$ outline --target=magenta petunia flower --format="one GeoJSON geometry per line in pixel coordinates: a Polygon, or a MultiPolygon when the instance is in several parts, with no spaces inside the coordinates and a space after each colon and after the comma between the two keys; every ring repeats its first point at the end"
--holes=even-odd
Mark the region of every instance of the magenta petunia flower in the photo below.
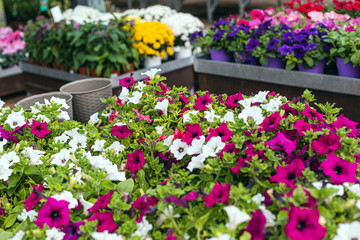
{"type": "Polygon", "coordinates": [[[246,163],[244,162],[248,161],[249,161],[249,160],[241,158],[239,158],[238,161],[237,165],[234,167],[230,168],[232,172],[236,173],[234,174],[238,174],[240,173],[240,169],[244,167],[246,167],[246,163]]]}
{"type": "Polygon", "coordinates": [[[33,207],[34,207],[40,203],[42,198],[39,195],[35,194],[34,190],[40,191],[41,193],[44,189],[42,182],[41,184],[32,186],[33,190],[33,191],[26,200],[22,202],[25,206],[26,211],[29,211],[33,209],[33,207]]]}
{"type": "Polygon", "coordinates": [[[225,152],[230,154],[232,153],[237,154],[239,152],[239,148],[238,150],[235,145],[237,144],[234,143],[230,143],[226,144],[224,148],[223,148],[219,154],[220,159],[223,160],[223,157],[225,152]]]}
{"type": "Polygon", "coordinates": [[[228,201],[229,201],[229,194],[231,186],[231,184],[227,184],[225,183],[221,184],[215,183],[215,185],[210,193],[206,196],[201,199],[205,202],[204,205],[206,207],[210,207],[214,205],[219,202],[224,203],[228,201]]]}
{"type": "Polygon", "coordinates": [[[141,150],[137,149],[136,151],[132,153],[128,153],[128,159],[125,168],[126,169],[130,171],[130,173],[134,174],[138,172],[145,164],[145,161],[144,154],[141,150]]]}
{"type": "Polygon", "coordinates": [[[0,216],[4,216],[5,214],[5,209],[1,208],[0,209],[0,216]]]}
{"type": "Polygon", "coordinates": [[[326,237],[326,228],[319,224],[319,213],[318,209],[302,209],[298,207],[292,206],[289,212],[289,218],[288,222],[285,226],[284,230],[287,237],[288,237],[292,240],[306,240],[310,239],[315,240],[320,240],[326,237]]]}
{"type": "Polygon", "coordinates": [[[138,119],[140,120],[144,120],[148,122],[149,123],[150,123],[154,120],[150,119],[150,116],[148,115],[145,116],[145,115],[140,114],[138,110],[132,109],[134,113],[135,112],[136,114],[138,119]]]}
{"type": "Polygon", "coordinates": [[[176,198],[175,196],[168,196],[164,198],[163,202],[165,203],[170,202],[178,206],[183,206],[181,207],[189,208],[189,204],[188,201],[193,201],[197,199],[198,195],[196,192],[197,191],[194,191],[180,198],[176,198]]]}
{"type": "Polygon", "coordinates": [[[84,225],[86,223],[83,221],[78,221],[80,222],[75,222],[70,224],[66,227],[63,230],[63,231],[65,234],[63,240],[77,240],[80,236],[79,232],[80,230],[80,226],[84,225]]]}
{"type": "Polygon", "coordinates": [[[195,100],[195,105],[192,107],[196,110],[204,111],[209,108],[206,106],[210,104],[213,102],[213,99],[211,98],[209,93],[207,92],[206,94],[196,99],[195,100]]]}
{"type": "Polygon", "coordinates": [[[100,210],[101,209],[106,209],[108,205],[113,194],[113,191],[110,191],[110,192],[100,197],[99,195],[98,198],[98,199],[93,206],[89,209],[87,210],[90,212],[96,212],[100,210]]]}
{"type": "Polygon", "coordinates": [[[302,136],[306,136],[305,135],[304,133],[309,130],[313,129],[314,133],[315,132],[317,131],[317,127],[315,125],[307,123],[304,119],[300,119],[302,120],[296,121],[294,123],[294,127],[296,130],[298,135],[302,137],[302,136]]]}
{"type": "Polygon", "coordinates": [[[246,155],[246,159],[249,161],[253,160],[252,159],[252,157],[257,156],[257,158],[262,160],[262,161],[266,160],[265,151],[261,150],[255,150],[253,144],[249,143],[251,144],[248,144],[247,148],[244,152],[246,155]]]}
{"type": "Polygon", "coordinates": [[[136,201],[132,203],[132,207],[140,211],[140,215],[136,222],[139,223],[142,221],[144,215],[148,214],[150,209],[151,208],[158,203],[158,199],[156,197],[152,196],[153,197],[149,197],[146,195],[142,195],[144,196],[139,197],[136,201]]]}
{"type": "Polygon", "coordinates": [[[312,149],[316,152],[321,155],[323,155],[329,152],[330,151],[334,151],[340,148],[341,147],[340,138],[341,137],[332,132],[331,132],[327,135],[323,135],[318,139],[320,140],[314,140],[312,143],[312,149]]]}
{"type": "Polygon", "coordinates": [[[276,135],[272,140],[265,142],[265,145],[268,145],[272,150],[283,151],[284,151],[289,154],[293,152],[296,149],[297,145],[296,141],[291,141],[290,139],[286,138],[284,134],[278,131],[276,135]]]}
{"type": "Polygon", "coordinates": [[[242,96],[241,92],[238,93],[230,96],[226,99],[225,104],[228,108],[235,109],[239,104],[238,102],[241,100],[243,100],[243,96],[242,96]]]}
{"type": "Polygon", "coordinates": [[[181,141],[187,143],[188,145],[192,145],[191,144],[194,139],[200,139],[200,135],[201,137],[203,134],[203,132],[199,124],[198,123],[194,124],[187,123],[185,130],[185,133],[181,140],[181,141]]]}
{"type": "Polygon", "coordinates": [[[227,123],[221,123],[219,127],[215,129],[211,128],[209,130],[209,134],[206,139],[208,141],[213,137],[215,137],[220,136],[222,141],[222,142],[226,142],[231,141],[233,134],[233,132],[227,128],[227,123]]]}
{"type": "Polygon", "coordinates": [[[126,77],[121,79],[119,79],[119,85],[128,88],[134,85],[135,83],[135,81],[133,77],[131,75],[130,77],[126,77]]]}
{"type": "Polygon", "coordinates": [[[291,164],[284,166],[277,166],[276,173],[275,175],[269,178],[271,182],[284,183],[286,187],[294,187],[294,182],[296,181],[297,177],[301,177],[303,176],[302,172],[305,168],[305,167],[301,159],[295,159],[291,164]]]}
{"type": "Polygon", "coordinates": [[[97,229],[98,233],[99,232],[109,231],[111,233],[116,231],[119,226],[114,222],[113,216],[113,212],[95,212],[89,219],[89,221],[93,221],[98,220],[97,229]]]}
{"type": "Polygon", "coordinates": [[[159,86],[161,89],[161,93],[160,91],[156,91],[156,94],[159,95],[166,95],[166,94],[170,89],[171,88],[167,86],[161,82],[156,85],[159,86]]]}
{"type": "Polygon", "coordinates": [[[46,223],[50,228],[56,227],[54,228],[61,228],[65,227],[69,224],[70,220],[70,211],[68,207],[69,203],[68,201],[62,200],[59,201],[53,198],[49,197],[47,201],[39,211],[37,220],[33,222],[36,224],[41,228],[43,228],[46,223]]]}
{"type": "Polygon", "coordinates": [[[280,125],[280,120],[281,122],[282,118],[279,113],[280,112],[276,112],[266,117],[265,118],[261,124],[258,126],[262,126],[261,127],[260,131],[267,131],[269,132],[276,131],[280,125]]]}
{"type": "Polygon", "coordinates": [[[284,104],[280,107],[285,110],[285,116],[289,116],[287,115],[292,114],[293,116],[297,116],[298,115],[298,111],[294,108],[289,106],[291,104],[288,102],[284,104]]]}
{"type": "Polygon", "coordinates": [[[180,94],[179,99],[183,106],[189,103],[190,102],[187,97],[183,94],[180,94]]]}
{"type": "Polygon", "coordinates": [[[323,171],[325,175],[330,177],[330,179],[333,183],[338,185],[347,182],[354,183],[358,181],[356,177],[357,165],[359,164],[355,163],[351,163],[336,156],[334,152],[330,152],[327,156],[327,160],[326,160],[322,162],[321,161],[320,168],[323,168],[323,171]]]}
{"type": "Polygon", "coordinates": [[[133,134],[134,131],[133,130],[128,128],[127,125],[122,125],[120,126],[114,125],[111,130],[111,134],[114,136],[119,137],[121,139],[123,139],[133,134]]]}
{"type": "Polygon", "coordinates": [[[324,114],[321,114],[315,110],[311,108],[307,105],[305,105],[305,110],[301,112],[303,115],[309,119],[314,120],[312,119],[317,119],[319,123],[320,122],[324,122],[323,115],[324,114]]]}
{"type": "Polygon", "coordinates": [[[251,235],[251,239],[254,240],[263,240],[264,238],[264,230],[266,222],[266,219],[264,215],[261,210],[257,209],[256,211],[252,213],[252,218],[249,222],[247,226],[244,230],[245,231],[249,232],[251,235]]]}
{"type": "MultiPolygon", "coordinates": [[[[317,205],[316,199],[313,197],[311,195],[309,191],[303,188],[302,189],[305,194],[307,198],[307,202],[306,203],[302,205],[302,207],[311,208],[316,207],[317,205]]],[[[290,192],[286,194],[286,196],[291,197],[293,197],[294,190],[298,187],[296,186],[297,187],[293,188],[290,192]]],[[[294,206],[292,205],[294,204],[290,203],[291,206],[294,206]]]]}
{"type": "Polygon", "coordinates": [[[172,232],[163,240],[177,240],[177,236],[173,235],[173,232],[172,232]]]}
{"type": "Polygon", "coordinates": [[[38,122],[35,120],[33,120],[31,131],[32,134],[36,135],[40,138],[44,138],[45,136],[51,132],[47,127],[47,123],[45,122],[38,122]]]}

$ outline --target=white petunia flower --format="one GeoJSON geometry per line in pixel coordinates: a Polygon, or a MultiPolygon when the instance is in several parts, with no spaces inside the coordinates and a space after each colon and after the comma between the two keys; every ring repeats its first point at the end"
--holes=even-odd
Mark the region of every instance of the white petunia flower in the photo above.
{"type": "Polygon", "coordinates": [[[125,150],[126,147],[123,145],[119,143],[121,142],[116,141],[112,143],[105,151],[108,151],[109,150],[115,153],[116,154],[117,154],[125,150]]]}
{"type": "Polygon", "coordinates": [[[68,161],[70,158],[70,150],[63,148],[57,153],[53,155],[53,159],[51,163],[60,166],[65,166],[68,161]]]}
{"type": "Polygon", "coordinates": [[[193,139],[193,140],[190,147],[188,148],[187,153],[189,155],[193,155],[202,153],[202,149],[205,141],[205,136],[201,135],[199,139],[193,139]]]}
{"type": "Polygon", "coordinates": [[[262,205],[260,206],[259,207],[266,219],[266,223],[265,227],[272,227],[276,225],[276,222],[275,221],[276,217],[272,212],[267,209],[266,208],[266,207],[262,205]]]}
{"type": "Polygon", "coordinates": [[[233,122],[233,123],[235,122],[234,117],[234,113],[232,112],[228,112],[223,116],[225,117],[221,118],[221,122],[227,122],[225,123],[229,122],[233,122]]]}
{"type": "Polygon", "coordinates": [[[4,107],[3,106],[5,105],[5,102],[0,99],[0,109],[4,107]]]}
{"type": "Polygon", "coordinates": [[[88,209],[92,208],[94,204],[87,201],[83,198],[83,195],[79,195],[80,198],[79,199],[80,202],[83,207],[83,214],[88,216],[89,214],[88,209]]]}
{"type": "Polygon", "coordinates": [[[6,153],[1,156],[0,160],[0,164],[5,165],[3,166],[7,166],[9,167],[16,163],[17,163],[21,160],[20,159],[17,155],[15,151],[11,151],[11,152],[6,153]]]}
{"type": "Polygon", "coordinates": [[[262,194],[258,193],[252,197],[252,199],[258,206],[261,205],[262,201],[266,200],[265,199],[265,198],[262,194]]]}
{"type": "Polygon", "coordinates": [[[323,188],[323,183],[321,182],[313,182],[312,184],[317,190],[321,190],[322,186],[323,188]]]}
{"type": "Polygon", "coordinates": [[[60,193],[54,195],[51,197],[59,201],[62,200],[64,200],[70,203],[69,204],[68,206],[70,210],[71,209],[75,208],[78,204],[78,203],[77,199],[74,198],[72,193],[68,191],[65,190],[60,193]]]}
{"type": "Polygon", "coordinates": [[[274,98],[270,100],[269,103],[265,104],[261,104],[261,107],[267,111],[272,112],[278,112],[279,110],[279,108],[282,104],[280,100],[280,98],[274,98]]]}
{"type": "Polygon", "coordinates": [[[201,171],[204,167],[204,163],[206,159],[204,155],[202,154],[200,154],[200,155],[192,157],[190,162],[189,163],[187,167],[188,170],[192,172],[195,169],[201,169],[201,171]]]}
{"type": "Polygon", "coordinates": [[[189,146],[184,142],[181,141],[181,139],[175,139],[169,149],[170,151],[174,156],[177,160],[181,160],[187,153],[187,150],[189,146]]]}
{"type": "Polygon", "coordinates": [[[239,224],[250,220],[251,218],[248,214],[242,211],[238,208],[235,206],[228,206],[224,207],[224,209],[226,212],[229,218],[229,223],[226,224],[226,228],[227,226],[229,230],[235,230],[239,224]]]}
{"type": "Polygon", "coordinates": [[[154,79],[155,75],[160,71],[161,71],[161,69],[151,68],[151,69],[145,72],[146,73],[141,73],[141,75],[145,75],[149,77],[150,79],[154,79]]]}
{"type": "Polygon", "coordinates": [[[85,135],[78,134],[76,135],[70,140],[69,145],[72,148],[71,151],[74,152],[78,149],[81,148],[87,148],[87,142],[86,144],[87,139],[85,135]]]}
{"type": "Polygon", "coordinates": [[[62,135],[55,137],[54,140],[55,143],[60,142],[58,143],[65,144],[68,140],[69,138],[70,137],[65,134],[62,134],[62,135]]]}
{"type": "Polygon", "coordinates": [[[344,193],[344,187],[341,185],[335,185],[328,183],[327,183],[325,187],[326,188],[333,188],[339,190],[328,198],[332,198],[336,196],[342,196],[344,193]]]}
{"type": "Polygon", "coordinates": [[[157,110],[163,111],[161,112],[166,115],[167,113],[168,106],[169,104],[169,100],[167,99],[165,99],[161,102],[157,102],[157,104],[156,104],[154,109],[157,110]]]}
{"type": "Polygon", "coordinates": [[[43,162],[39,159],[46,153],[43,151],[39,151],[41,150],[34,149],[31,147],[25,147],[23,151],[21,152],[26,158],[30,158],[30,160],[31,164],[36,165],[42,164],[43,162]]]}
{"type": "Polygon", "coordinates": [[[4,150],[4,146],[8,143],[7,139],[2,139],[4,140],[0,141],[0,152],[1,154],[4,150]]]}
{"type": "Polygon", "coordinates": [[[136,91],[135,91],[132,96],[133,97],[130,97],[128,102],[135,104],[139,104],[142,96],[143,94],[142,92],[136,91]]]}
{"type": "Polygon", "coordinates": [[[14,128],[22,126],[25,124],[26,124],[25,117],[22,115],[24,111],[22,108],[21,111],[17,112],[14,112],[14,111],[10,114],[8,115],[6,121],[4,123],[9,125],[12,129],[16,129],[14,128]]]}
{"type": "Polygon", "coordinates": [[[125,172],[119,172],[117,168],[117,165],[113,164],[115,165],[106,165],[105,168],[106,173],[107,171],[108,176],[106,178],[107,180],[116,181],[125,181],[126,179],[126,177],[125,172]]]}
{"type": "Polygon", "coordinates": [[[105,158],[101,155],[97,156],[92,156],[89,151],[88,154],[86,156],[88,159],[91,165],[92,165],[96,168],[99,168],[105,170],[105,167],[109,165],[113,165],[109,160],[105,158]]]}
{"type": "Polygon", "coordinates": [[[135,85],[135,89],[139,89],[137,90],[142,91],[145,86],[146,88],[146,83],[145,85],[143,81],[138,81],[136,87],[135,85]]]}
{"type": "Polygon", "coordinates": [[[205,111],[205,118],[209,123],[213,123],[215,119],[216,118],[220,118],[220,116],[215,114],[215,111],[213,110],[209,111],[205,111]]]}
{"type": "Polygon", "coordinates": [[[253,102],[253,98],[246,98],[242,100],[240,100],[237,102],[245,108],[250,107],[251,107],[253,102]]]}
{"type": "Polygon", "coordinates": [[[62,119],[67,121],[71,120],[70,119],[69,113],[65,111],[61,111],[59,115],[57,117],[58,119],[62,119]]]}
{"type": "Polygon", "coordinates": [[[203,146],[203,153],[205,157],[210,157],[208,156],[215,157],[216,157],[219,152],[225,147],[225,143],[222,142],[221,137],[217,136],[216,137],[212,137],[207,144],[203,146]]]}
{"type": "Polygon", "coordinates": [[[95,239],[96,240],[123,240],[123,237],[120,235],[115,234],[117,233],[110,233],[108,232],[110,231],[106,230],[102,232],[95,232],[91,234],[91,237],[95,239]]]}
{"type": "Polygon", "coordinates": [[[7,181],[10,175],[11,175],[14,170],[9,168],[7,167],[9,166],[2,165],[0,162],[0,180],[2,180],[7,181]]]}
{"type": "Polygon", "coordinates": [[[146,219],[146,217],[143,217],[142,221],[140,223],[136,223],[137,227],[137,229],[133,234],[133,236],[141,236],[141,240],[144,240],[146,237],[149,231],[153,229],[153,225],[149,223],[146,219]]]}
{"type": "Polygon", "coordinates": [[[262,123],[264,119],[264,117],[262,114],[262,109],[257,106],[253,107],[248,107],[244,108],[240,114],[238,116],[239,119],[243,119],[247,126],[250,120],[254,120],[256,125],[258,125],[262,123]]]}
{"type": "Polygon", "coordinates": [[[172,144],[174,137],[175,136],[171,135],[164,140],[164,145],[168,146],[168,147],[172,144]]]}
{"type": "Polygon", "coordinates": [[[100,120],[98,116],[99,113],[97,112],[93,114],[92,114],[89,119],[89,122],[87,123],[91,123],[93,125],[97,124],[99,121],[100,120]]]}
{"type": "Polygon", "coordinates": [[[92,148],[94,151],[98,151],[100,152],[104,151],[104,146],[106,142],[106,141],[102,139],[100,140],[96,140],[92,148]]]}
{"type": "Polygon", "coordinates": [[[228,240],[232,239],[230,235],[228,234],[222,234],[221,236],[217,237],[207,238],[207,240],[228,240]]]}
{"type": "Polygon", "coordinates": [[[190,121],[192,118],[191,114],[192,115],[196,116],[199,111],[193,110],[191,111],[190,111],[184,114],[183,117],[183,123],[190,122],[190,121]]]}
{"type": "Polygon", "coordinates": [[[159,133],[161,135],[163,131],[164,127],[165,126],[159,126],[155,127],[155,129],[158,135],[159,133]]]}
{"type": "Polygon", "coordinates": [[[355,194],[359,197],[360,197],[360,184],[355,184],[351,185],[348,183],[347,183],[342,184],[350,191],[355,194]]]}
{"type": "Polygon", "coordinates": [[[25,221],[28,217],[31,222],[35,221],[38,215],[38,213],[34,210],[26,211],[24,208],[23,210],[17,217],[18,220],[21,221],[25,221]]]}
{"type": "Polygon", "coordinates": [[[65,233],[61,231],[56,228],[52,228],[48,230],[46,230],[46,239],[44,240],[63,240],[63,239],[65,235],[65,233]]]}
{"type": "Polygon", "coordinates": [[[358,239],[360,235],[360,222],[356,221],[355,221],[351,223],[340,223],[338,228],[337,231],[337,235],[332,239],[335,240],[351,240],[358,239]]]}
{"type": "MultiPolygon", "coordinates": [[[[65,99],[52,96],[50,100],[51,104],[52,103],[60,104],[62,106],[61,108],[69,109],[69,105],[67,104],[65,99]]],[[[47,101],[46,103],[47,99],[45,99],[45,104],[49,105],[50,103],[47,103],[47,101]]]]}
{"type": "Polygon", "coordinates": [[[22,240],[25,234],[25,232],[21,230],[20,231],[16,233],[16,235],[9,239],[7,240],[22,240]]]}
{"type": "Polygon", "coordinates": [[[253,103],[265,103],[267,102],[267,98],[266,98],[269,92],[270,91],[259,91],[253,98],[253,103]]]}
{"type": "Polygon", "coordinates": [[[126,103],[129,99],[130,95],[129,91],[126,87],[122,87],[121,94],[120,92],[119,98],[122,102],[126,103]]]}

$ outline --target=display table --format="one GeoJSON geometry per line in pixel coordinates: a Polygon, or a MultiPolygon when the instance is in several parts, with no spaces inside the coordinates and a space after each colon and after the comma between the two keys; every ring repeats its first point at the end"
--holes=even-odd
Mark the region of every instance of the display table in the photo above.
{"type": "Polygon", "coordinates": [[[18,66],[13,67],[5,69],[0,71],[0,97],[3,97],[12,94],[16,93],[25,92],[26,88],[25,87],[25,82],[23,73],[22,69],[18,66]]]}

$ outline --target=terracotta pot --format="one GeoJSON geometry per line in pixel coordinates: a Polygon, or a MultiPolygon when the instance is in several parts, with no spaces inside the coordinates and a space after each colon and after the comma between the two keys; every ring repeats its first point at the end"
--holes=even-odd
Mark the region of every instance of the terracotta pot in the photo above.
{"type": "Polygon", "coordinates": [[[65,71],[65,67],[64,64],[61,64],[59,69],[62,71],[65,71]]]}
{"type": "Polygon", "coordinates": [[[81,74],[84,75],[88,75],[88,71],[86,67],[80,67],[78,71],[80,75],[81,74]]]}
{"type": "Polygon", "coordinates": [[[58,65],[54,62],[53,64],[52,62],[52,67],[55,69],[60,69],[59,65],[58,65]]]}
{"type": "Polygon", "coordinates": [[[43,67],[47,67],[49,66],[45,63],[47,62],[42,62],[41,65],[43,67]]]}
{"type": "Polygon", "coordinates": [[[103,75],[101,71],[100,75],[97,75],[96,73],[96,69],[92,69],[91,72],[91,76],[96,77],[101,77],[103,75]]]}
{"type": "Polygon", "coordinates": [[[130,65],[129,68],[129,69],[122,68],[122,73],[125,73],[134,72],[134,64],[132,63],[128,64],[130,65]]]}
{"type": "Polygon", "coordinates": [[[121,71],[119,70],[114,70],[110,73],[113,74],[120,75],[121,73],[121,71]]]}

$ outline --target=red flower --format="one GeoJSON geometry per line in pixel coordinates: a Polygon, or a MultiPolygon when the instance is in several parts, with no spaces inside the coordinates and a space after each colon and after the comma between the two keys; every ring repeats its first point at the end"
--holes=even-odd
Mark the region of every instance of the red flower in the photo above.
{"type": "Polygon", "coordinates": [[[47,127],[47,123],[45,122],[38,122],[35,120],[33,120],[31,131],[32,134],[36,135],[40,138],[44,138],[45,136],[51,132],[47,127]]]}
{"type": "Polygon", "coordinates": [[[224,203],[228,201],[229,201],[229,194],[231,186],[231,184],[227,184],[225,183],[221,184],[215,183],[215,185],[211,193],[201,199],[205,202],[204,205],[206,207],[210,207],[214,205],[219,202],[224,203]]]}
{"type": "Polygon", "coordinates": [[[264,235],[263,231],[266,223],[266,219],[261,210],[257,209],[256,211],[252,213],[252,218],[249,222],[247,228],[243,231],[246,231],[250,233],[251,235],[251,240],[262,240],[264,239],[264,235]]]}
{"type": "Polygon", "coordinates": [[[134,131],[133,130],[128,128],[127,125],[122,125],[120,126],[114,125],[111,130],[111,134],[114,136],[116,136],[120,138],[121,139],[123,139],[133,134],[134,131]]]}
{"type": "Polygon", "coordinates": [[[132,203],[132,207],[139,210],[140,211],[140,215],[136,222],[139,223],[142,221],[143,216],[149,213],[148,210],[152,207],[158,203],[158,199],[156,197],[152,196],[153,197],[149,197],[146,195],[142,195],[144,196],[139,197],[136,201],[132,203]]]}
{"type": "Polygon", "coordinates": [[[118,225],[114,222],[113,217],[113,213],[111,212],[95,212],[89,219],[89,221],[93,221],[98,220],[97,229],[98,232],[102,232],[106,231],[106,230],[110,232],[110,233],[115,232],[118,227],[118,225]]]}
{"type": "Polygon", "coordinates": [[[140,150],[138,149],[133,153],[128,153],[128,158],[127,163],[125,167],[125,169],[127,169],[133,174],[137,173],[142,167],[145,163],[144,153],[140,150]]]}
{"type": "Polygon", "coordinates": [[[250,16],[254,19],[258,19],[261,20],[263,19],[265,15],[263,10],[258,9],[254,9],[250,12],[250,16]]]}
{"type": "Polygon", "coordinates": [[[323,135],[318,139],[320,140],[315,140],[312,142],[312,146],[313,150],[317,152],[318,154],[323,155],[329,152],[330,151],[334,151],[340,148],[341,146],[340,140],[341,138],[334,133],[331,132],[327,135],[323,135]]]}
{"type": "Polygon", "coordinates": [[[298,207],[292,206],[289,212],[289,218],[288,222],[285,226],[284,230],[287,237],[288,237],[292,240],[306,240],[310,239],[315,240],[319,240],[323,239],[326,235],[326,228],[325,228],[319,224],[319,213],[318,209],[301,209],[298,207]]]}
{"type": "Polygon", "coordinates": [[[46,223],[50,228],[56,227],[54,228],[61,228],[65,227],[69,224],[70,220],[70,211],[68,207],[69,204],[70,203],[64,200],[57,201],[56,199],[48,197],[47,201],[39,211],[37,220],[33,222],[41,228],[43,228],[46,223]]]}
{"type": "Polygon", "coordinates": [[[96,212],[100,209],[106,209],[106,208],[108,205],[113,194],[113,191],[110,191],[110,192],[100,197],[99,195],[98,198],[98,199],[93,206],[89,209],[87,210],[90,212],[96,212]]]}
{"type": "Polygon", "coordinates": [[[35,189],[40,192],[42,192],[44,189],[43,184],[38,184],[40,185],[32,185],[33,191],[26,200],[22,202],[25,206],[26,211],[29,211],[38,204],[39,204],[42,198],[34,193],[34,191],[35,189]]]}

